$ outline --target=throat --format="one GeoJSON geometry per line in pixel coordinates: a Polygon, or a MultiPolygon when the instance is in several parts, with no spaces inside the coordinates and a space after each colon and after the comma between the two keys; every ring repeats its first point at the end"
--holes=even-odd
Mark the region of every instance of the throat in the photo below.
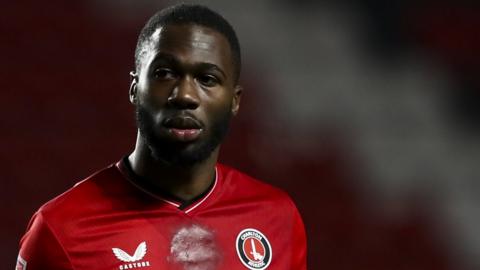
{"type": "MultiPolygon", "coordinates": [[[[208,194],[213,188],[217,180],[217,173],[214,164],[210,172],[206,172],[194,170],[193,173],[185,170],[155,170],[154,173],[142,173],[142,169],[137,171],[131,162],[129,157],[127,156],[123,159],[123,163],[129,174],[132,181],[147,192],[159,197],[178,204],[180,209],[185,209],[190,205],[200,200],[208,194]]],[[[156,165],[155,168],[159,169],[156,165]]]]}

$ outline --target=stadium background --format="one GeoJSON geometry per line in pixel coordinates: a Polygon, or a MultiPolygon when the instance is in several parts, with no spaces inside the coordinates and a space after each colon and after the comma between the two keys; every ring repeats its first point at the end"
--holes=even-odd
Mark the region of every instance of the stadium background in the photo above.
{"type": "MultiPolygon", "coordinates": [[[[408,269],[457,270],[480,269],[480,166],[480,80],[478,74],[480,63],[480,7],[461,1],[346,1],[281,0],[249,1],[201,0],[226,16],[236,28],[243,48],[244,65],[242,79],[245,89],[240,116],[236,119],[222,153],[222,161],[287,190],[297,203],[306,224],[309,243],[309,269],[350,270],[408,269]]],[[[132,107],[128,102],[129,72],[133,65],[133,52],[137,35],[144,22],[153,12],[172,1],[122,0],[102,0],[69,1],[51,0],[47,1],[4,1],[0,10],[2,96],[0,100],[1,120],[1,225],[0,260],[6,269],[13,269],[20,239],[31,215],[40,205],[96,170],[120,158],[133,148],[135,133],[132,107]]]]}

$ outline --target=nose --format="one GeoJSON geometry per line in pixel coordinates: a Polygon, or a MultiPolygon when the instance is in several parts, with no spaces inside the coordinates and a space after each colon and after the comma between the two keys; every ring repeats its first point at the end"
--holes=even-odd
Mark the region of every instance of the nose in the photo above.
{"type": "Polygon", "coordinates": [[[171,106],[177,109],[187,109],[192,110],[196,109],[199,105],[199,101],[198,92],[195,83],[194,79],[187,76],[178,81],[178,82],[168,98],[167,102],[171,106]]]}

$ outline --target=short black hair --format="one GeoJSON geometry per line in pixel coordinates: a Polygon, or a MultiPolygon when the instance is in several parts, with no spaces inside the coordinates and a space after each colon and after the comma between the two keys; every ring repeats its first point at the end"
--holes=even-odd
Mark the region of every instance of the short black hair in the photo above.
{"type": "Polygon", "coordinates": [[[142,51],[144,48],[144,44],[149,41],[153,34],[158,28],[169,25],[180,24],[193,24],[208,27],[224,35],[228,41],[231,49],[234,68],[234,78],[236,83],[239,79],[241,67],[241,58],[240,45],[236,34],[233,28],[225,18],[216,12],[205,6],[196,4],[179,4],[168,7],[157,12],[150,18],[142,29],[139,35],[135,51],[135,68],[138,73],[141,65],[142,57],[142,51]]]}

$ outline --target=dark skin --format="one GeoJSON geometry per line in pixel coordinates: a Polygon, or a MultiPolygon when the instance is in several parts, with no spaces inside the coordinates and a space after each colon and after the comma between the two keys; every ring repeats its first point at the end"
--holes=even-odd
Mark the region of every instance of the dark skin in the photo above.
{"type": "MultiPolygon", "coordinates": [[[[195,151],[196,147],[212,136],[212,123],[217,115],[230,111],[233,116],[238,113],[242,89],[237,83],[230,46],[227,39],[221,34],[210,28],[191,24],[183,25],[168,25],[155,32],[152,36],[152,42],[146,44],[144,57],[136,73],[132,73],[132,81],[129,93],[131,103],[136,106],[141,106],[154,121],[155,137],[177,147],[179,151],[195,151]],[[165,124],[173,117],[178,120],[173,127],[165,124]]],[[[152,186],[187,202],[203,193],[214,182],[215,170],[220,146],[218,145],[207,158],[184,167],[156,157],[147,143],[145,135],[138,129],[135,150],[129,155],[128,159],[134,172],[148,181],[148,186],[152,186]]]]}

